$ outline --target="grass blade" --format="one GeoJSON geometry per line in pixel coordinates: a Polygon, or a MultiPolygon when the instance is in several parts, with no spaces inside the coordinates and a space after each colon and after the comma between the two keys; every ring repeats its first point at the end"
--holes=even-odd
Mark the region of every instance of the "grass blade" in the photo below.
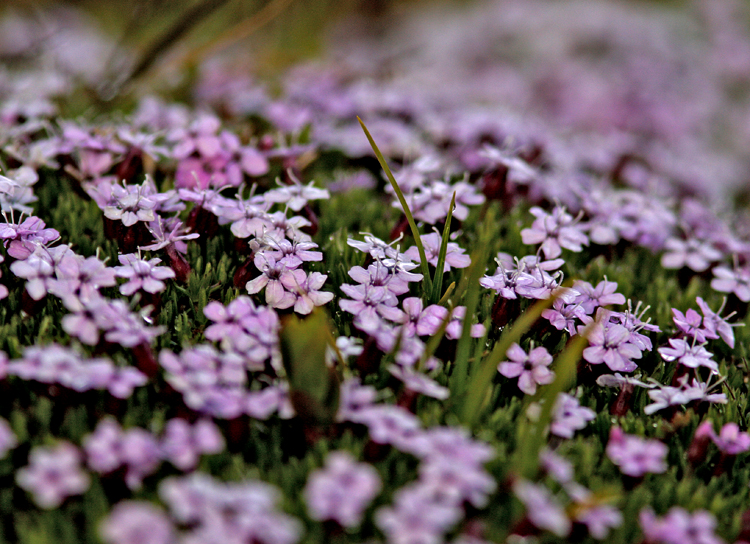
{"type": "Polygon", "coordinates": [[[552,383],[540,390],[542,400],[543,400],[541,412],[537,421],[527,426],[519,441],[517,464],[520,474],[527,479],[533,478],[538,469],[539,461],[539,453],[546,440],[546,434],[552,418],[554,407],[558,394],[569,389],[575,381],[577,364],[587,344],[588,328],[582,334],[574,336],[569,344],[557,358],[555,362],[554,369],[556,376],[552,383]]]}
{"type": "Polygon", "coordinates": [[[393,188],[397,196],[405,214],[417,247],[420,256],[422,272],[424,277],[423,282],[424,293],[430,296],[432,289],[432,284],[429,273],[429,268],[420,234],[405,198],[386,161],[364,123],[358,116],[357,118],[378,160],[393,188]]]}
{"type": "Polygon", "coordinates": [[[450,230],[450,226],[454,208],[455,206],[456,192],[454,192],[452,198],[450,206],[447,215],[443,231],[440,249],[436,268],[433,280],[432,296],[431,300],[434,304],[441,299],[442,293],[442,286],[444,274],[443,270],[447,252],[447,247],[450,230]]]}
{"type": "Polygon", "coordinates": [[[519,317],[511,327],[507,327],[488,356],[480,363],[479,367],[472,377],[467,389],[470,393],[465,399],[460,416],[463,423],[471,427],[475,425],[481,413],[481,409],[496,373],[498,364],[505,355],[512,344],[519,341],[522,337],[540,317],[542,312],[551,306],[557,297],[552,297],[538,301],[519,317]]]}
{"type": "Polygon", "coordinates": [[[480,297],[481,287],[479,281],[481,276],[485,271],[485,261],[490,240],[492,227],[495,225],[494,214],[491,209],[484,223],[484,228],[475,250],[471,256],[471,264],[465,276],[465,304],[466,310],[462,325],[462,329],[456,350],[453,372],[451,376],[452,392],[455,398],[461,399],[466,391],[466,382],[469,372],[469,366],[471,335],[471,329],[480,297]]]}

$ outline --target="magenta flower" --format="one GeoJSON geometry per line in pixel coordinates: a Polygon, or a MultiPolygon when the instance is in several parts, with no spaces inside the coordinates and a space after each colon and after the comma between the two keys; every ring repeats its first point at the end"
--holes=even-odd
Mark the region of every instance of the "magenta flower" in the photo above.
{"type": "Polygon", "coordinates": [[[711,332],[706,330],[701,327],[702,323],[702,316],[690,307],[685,314],[675,308],[672,307],[673,321],[679,330],[686,336],[690,338],[694,338],[696,342],[703,344],[707,338],[716,338],[711,332]]]}
{"type": "Polygon", "coordinates": [[[715,535],[716,520],[710,512],[703,510],[697,510],[691,514],[682,508],[673,506],[663,518],[657,518],[651,508],[646,508],[640,511],[639,521],[644,534],[645,541],[649,544],[724,544],[723,540],[715,535]]]}
{"type": "Polygon", "coordinates": [[[284,272],[280,280],[282,285],[296,298],[293,304],[295,312],[303,315],[307,315],[317,306],[325,305],[333,299],[334,294],[330,292],[320,291],[328,276],[317,272],[313,272],[308,275],[301,269],[284,272]]]}
{"type": "Polygon", "coordinates": [[[118,276],[129,280],[119,288],[120,293],[126,296],[130,296],[140,289],[153,294],[158,293],[166,289],[166,285],[162,280],[176,277],[175,271],[168,267],[158,266],[161,261],[159,258],[154,258],[147,261],[134,254],[128,254],[117,257],[119,261],[123,266],[114,267],[115,273],[118,276]]]}
{"type": "Polygon", "coordinates": [[[387,536],[389,542],[412,542],[435,543],[443,542],[443,534],[460,520],[462,516],[462,512],[460,508],[452,504],[437,500],[432,490],[418,484],[411,484],[400,489],[395,493],[393,506],[379,508],[375,515],[375,523],[387,536]]]}
{"type": "MultiPolygon", "coordinates": [[[[457,244],[453,242],[448,242],[443,271],[448,272],[452,268],[467,268],[471,263],[470,257],[464,253],[466,251],[457,244]]],[[[433,267],[437,266],[442,238],[437,232],[435,232],[420,236],[424,247],[425,255],[427,260],[433,267]]],[[[403,254],[413,261],[419,262],[420,258],[418,250],[416,246],[412,246],[403,254]]]]}
{"type": "Polygon", "coordinates": [[[16,471],[16,480],[19,486],[32,494],[34,502],[43,509],[50,509],[59,507],[67,497],[82,494],[89,488],[90,478],[81,468],[81,456],[79,450],[69,442],[62,442],[54,447],[37,447],[32,450],[29,456],[29,465],[16,471]]]}
{"type": "Polygon", "coordinates": [[[187,253],[187,245],[185,241],[199,238],[201,234],[186,231],[181,221],[174,219],[162,219],[162,217],[157,215],[155,221],[150,222],[147,228],[154,238],[151,244],[138,247],[142,250],[156,251],[164,248],[168,246],[173,246],[179,252],[183,254],[187,253]]]}
{"type": "Polygon", "coordinates": [[[596,418],[596,414],[592,409],[580,406],[578,399],[565,393],[560,393],[557,398],[553,410],[553,420],[550,429],[552,434],[565,438],[572,438],[576,431],[582,429],[591,421],[596,418]]]}
{"type": "Polygon", "coordinates": [[[671,338],[669,341],[670,347],[661,347],[657,350],[665,361],[671,362],[677,359],[677,362],[690,368],[696,368],[703,366],[710,369],[714,374],[718,374],[719,371],[717,362],[711,359],[712,354],[705,349],[703,344],[696,344],[695,341],[689,342],[684,339],[679,339],[671,338]]]}
{"type": "Polygon", "coordinates": [[[548,369],[553,360],[551,356],[545,348],[541,346],[533,349],[527,354],[517,343],[513,343],[505,355],[511,360],[502,362],[498,366],[498,372],[508,378],[518,378],[518,388],[527,395],[535,395],[537,386],[552,383],[555,377],[554,373],[548,369]]]}
{"type": "Polygon", "coordinates": [[[440,385],[426,375],[418,372],[411,368],[398,365],[389,365],[388,370],[392,375],[401,381],[408,390],[441,400],[447,399],[450,393],[448,389],[440,385]]]}
{"type": "Polygon", "coordinates": [[[605,280],[600,282],[594,287],[589,282],[581,281],[576,281],[572,288],[579,293],[575,300],[583,309],[587,315],[592,314],[597,307],[615,304],[624,304],[626,301],[624,295],[616,292],[618,286],[616,282],[612,282],[605,280]]]}
{"type": "Polygon", "coordinates": [[[304,262],[317,262],[323,260],[323,254],[319,251],[312,251],[318,247],[318,245],[310,241],[299,239],[290,240],[286,239],[277,240],[269,235],[257,241],[264,247],[263,252],[265,256],[273,258],[278,263],[290,270],[298,268],[304,262]]]}
{"type": "Polygon", "coordinates": [[[310,474],[304,490],[305,501],[311,518],[319,521],[332,520],[344,527],[356,527],[361,523],[364,511],[380,491],[382,486],[380,478],[374,467],[366,463],[356,463],[349,453],[342,451],[329,452],[326,458],[325,467],[310,474]]]}
{"type": "Polygon", "coordinates": [[[750,270],[747,266],[730,269],[725,266],[719,266],[713,269],[714,278],[711,282],[711,287],[717,291],[729,293],[734,293],[741,301],[746,302],[750,301],[750,270]]]}
{"type": "Polygon", "coordinates": [[[263,197],[268,204],[284,204],[295,212],[299,212],[309,201],[330,198],[329,192],[325,189],[314,187],[312,180],[307,186],[303,185],[297,180],[293,178],[294,183],[291,185],[284,185],[277,180],[278,187],[270,190],[264,193],[263,197]]]}
{"type": "Polygon", "coordinates": [[[736,455],[750,450],[750,435],[745,432],[741,432],[738,425],[733,422],[724,424],[718,436],[714,433],[712,427],[710,436],[719,449],[724,453],[728,455],[736,455]]]}
{"type": "Polygon", "coordinates": [[[665,249],[667,250],[661,258],[661,263],[664,268],[671,269],[678,269],[683,267],[687,267],[696,272],[702,272],[709,268],[711,264],[720,260],[723,255],[709,243],[693,238],[685,240],[673,237],[665,241],[665,249]]]}
{"type": "Polygon", "coordinates": [[[568,536],[572,527],[571,522],[564,509],[546,488],[539,484],[535,484],[524,480],[519,480],[513,485],[513,490],[517,498],[524,504],[529,521],[538,528],[549,531],[560,537],[568,536]]]}
{"type": "Polygon", "coordinates": [[[734,312],[722,318],[720,315],[723,310],[726,303],[726,298],[724,298],[721,306],[718,311],[714,312],[704,301],[701,297],[697,297],[696,301],[703,315],[703,326],[705,330],[713,336],[706,336],[710,338],[720,336],[730,348],[734,348],[735,340],[733,331],[733,327],[742,325],[738,323],[732,325],[726,321],[736,313],[734,312]]]}
{"type": "Polygon", "coordinates": [[[541,249],[546,259],[553,259],[560,256],[563,248],[576,252],[580,252],[583,245],[588,245],[589,240],[585,233],[582,225],[578,224],[578,220],[566,212],[564,207],[556,206],[550,214],[535,206],[529,210],[536,218],[531,227],[522,230],[521,234],[523,243],[529,245],[541,244],[541,249]]]}
{"type": "Polygon", "coordinates": [[[606,449],[606,454],[613,463],[618,466],[623,474],[634,477],[640,477],[648,473],[663,473],[667,470],[666,458],[668,449],[666,445],[656,440],[648,440],[632,435],[626,435],[619,427],[611,427],[610,436],[606,449]]]}
{"type": "Polygon", "coordinates": [[[175,540],[175,529],[173,524],[162,509],[149,502],[128,500],[119,502],[102,522],[99,528],[99,533],[102,539],[108,544],[173,544],[175,540]]]}
{"type": "Polygon", "coordinates": [[[257,268],[263,273],[246,284],[246,288],[250,294],[256,294],[265,288],[265,300],[268,305],[274,308],[281,309],[289,308],[295,304],[296,300],[294,293],[287,291],[281,280],[282,276],[289,271],[288,266],[276,261],[274,257],[258,252],[254,258],[254,262],[257,268]]]}
{"type": "Polygon", "coordinates": [[[122,185],[116,184],[112,185],[109,199],[103,209],[105,217],[112,220],[120,220],[125,227],[129,227],[140,221],[148,223],[155,220],[154,210],[159,202],[146,193],[150,193],[147,179],[142,185],[122,185]]]}
{"type": "Polygon", "coordinates": [[[174,418],[167,422],[164,435],[161,440],[160,447],[162,456],[176,467],[184,471],[193,470],[197,465],[201,454],[215,454],[223,451],[225,444],[224,439],[219,430],[213,422],[207,419],[202,419],[192,425],[182,418],[174,418]]]}
{"type": "Polygon", "coordinates": [[[634,344],[630,342],[631,334],[624,326],[612,323],[604,323],[599,321],[589,329],[587,338],[590,346],[583,350],[583,358],[591,364],[598,364],[605,363],[611,370],[619,372],[631,372],[638,367],[632,360],[641,358],[642,354],[640,349],[634,344]]]}

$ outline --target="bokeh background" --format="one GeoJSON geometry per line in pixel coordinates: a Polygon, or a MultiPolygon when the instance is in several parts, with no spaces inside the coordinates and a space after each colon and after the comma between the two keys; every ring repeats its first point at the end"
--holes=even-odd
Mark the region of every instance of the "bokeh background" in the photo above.
{"type": "MultiPolygon", "coordinates": [[[[400,123],[419,117],[419,125],[448,138],[485,123],[488,142],[499,129],[545,144],[552,138],[589,151],[595,167],[597,153],[606,154],[608,148],[634,148],[642,160],[700,189],[744,205],[750,176],[750,42],[746,2],[728,0],[677,2],[581,0],[422,0],[197,0],[190,2],[176,0],[39,2],[13,0],[0,11],[0,99],[6,103],[27,102],[35,96],[51,99],[64,115],[90,117],[112,109],[132,110],[145,95],[154,93],[233,114],[261,114],[283,129],[298,130],[318,117],[386,109],[400,123]],[[27,79],[7,75],[28,72],[27,79]],[[271,104],[281,96],[285,104],[271,104]]],[[[392,135],[404,155],[415,156],[420,150],[407,136],[392,135]]]]}

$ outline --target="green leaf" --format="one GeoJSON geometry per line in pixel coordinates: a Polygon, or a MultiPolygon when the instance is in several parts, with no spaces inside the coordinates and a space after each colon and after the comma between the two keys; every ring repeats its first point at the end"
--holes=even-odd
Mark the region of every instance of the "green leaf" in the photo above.
{"type": "Polygon", "coordinates": [[[546,436],[553,414],[553,409],[559,393],[567,390],[575,383],[577,366],[583,351],[587,344],[588,328],[583,333],[573,337],[566,348],[557,358],[554,365],[555,379],[552,383],[545,387],[541,388],[537,394],[542,402],[541,412],[537,421],[527,426],[520,441],[517,453],[517,463],[520,468],[519,473],[526,478],[532,478],[537,472],[539,461],[539,453],[546,440],[546,436]]]}
{"type": "Polygon", "coordinates": [[[453,211],[455,206],[456,192],[454,191],[444,226],[439,254],[434,276],[433,281],[433,286],[431,302],[435,303],[441,299],[442,293],[442,286],[444,273],[443,270],[447,251],[447,247],[450,231],[450,227],[453,211]]]}
{"type": "Polygon", "coordinates": [[[290,398],[296,412],[304,421],[315,424],[328,424],[333,421],[338,407],[339,391],[339,381],[336,372],[326,364],[326,353],[331,335],[328,325],[328,317],[322,309],[316,309],[306,319],[301,319],[294,315],[283,317],[280,338],[281,352],[290,387],[290,398]]]}
{"type": "Polygon", "coordinates": [[[461,414],[461,419],[464,424],[473,427],[481,414],[481,410],[491,386],[494,377],[497,371],[497,366],[512,344],[520,339],[540,317],[542,312],[551,306],[556,298],[554,296],[547,299],[538,301],[518,318],[512,326],[506,328],[490,353],[481,363],[478,369],[473,374],[469,383],[461,414]]]}
{"type": "Polygon", "coordinates": [[[424,293],[429,296],[432,290],[428,264],[420,234],[405,198],[386,161],[364,123],[358,116],[357,118],[378,160],[393,188],[405,213],[408,222],[418,250],[420,258],[422,271],[424,277],[423,282],[424,293]]]}

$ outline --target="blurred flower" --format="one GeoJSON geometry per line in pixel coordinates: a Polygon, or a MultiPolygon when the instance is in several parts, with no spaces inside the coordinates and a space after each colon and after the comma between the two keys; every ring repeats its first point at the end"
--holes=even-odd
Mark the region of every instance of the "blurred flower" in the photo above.
{"type": "Polygon", "coordinates": [[[341,451],[328,452],[324,468],[311,472],[304,490],[304,496],[311,518],[319,521],[333,520],[345,527],[356,527],[361,523],[363,512],[380,491],[382,486],[378,473],[371,465],[364,463],[356,463],[349,453],[341,451]]]}
{"type": "Polygon", "coordinates": [[[89,488],[90,478],[81,468],[81,456],[79,450],[69,442],[61,442],[53,447],[35,447],[29,455],[29,464],[16,472],[16,480],[19,486],[31,493],[34,501],[40,508],[51,509],[59,507],[67,497],[82,494],[89,488]]]}

